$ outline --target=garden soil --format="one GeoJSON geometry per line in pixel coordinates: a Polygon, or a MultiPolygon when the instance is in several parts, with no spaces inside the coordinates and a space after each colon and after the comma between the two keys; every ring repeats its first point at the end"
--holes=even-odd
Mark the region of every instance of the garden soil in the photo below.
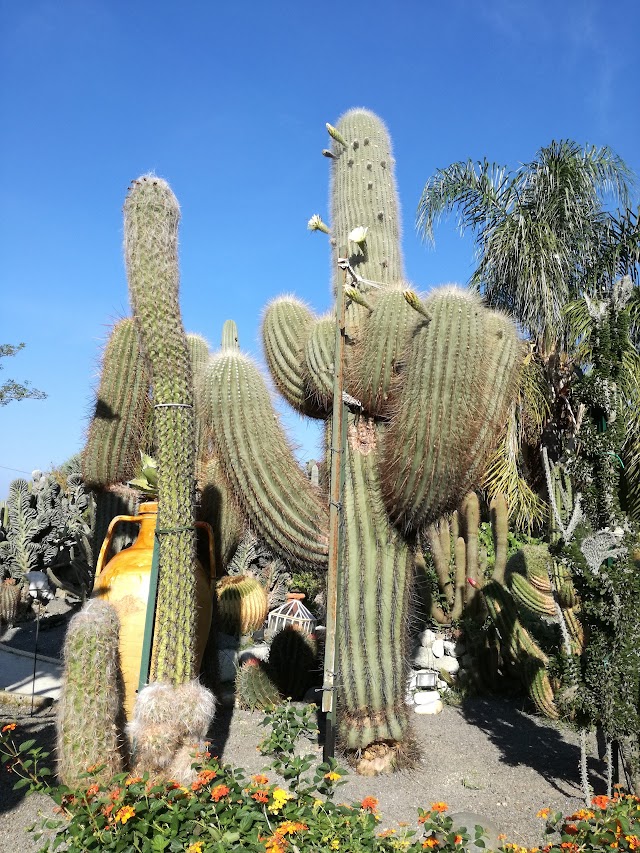
{"type": "MultiPolygon", "coordinates": [[[[571,730],[528,713],[517,701],[500,698],[474,698],[457,707],[448,705],[436,716],[412,715],[418,749],[413,770],[369,779],[349,774],[347,783],[337,790],[338,802],[361,801],[366,795],[379,798],[380,830],[405,822],[415,827],[418,806],[428,807],[432,801],[446,801],[451,812],[468,811],[478,813],[507,835],[509,841],[533,847],[542,841],[543,822],[535,813],[545,806],[571,814],[582,803],[578,772],[579,752],[577,736],[571,730]]],[[[40,848],[32,837],[23,828],[51,815],[52,801],[46,797],[12,790],[14,777],[4,769],[0,774],[0,853],[30,853],[40,848]]],[[[267,731],[259,725],[264,715],[230,708],[220,709],[210,732],[213,754],[255,773],[264,768],[266,761],[256,747],[267,731]]],[[[55,706],[41,709],[31,718],[29,704],[22,708],[0,703],[0,720],[18,720],[18,741],[33,737],[49,751],[53,747],[55,724],[55,706]]],[[[604,793],[603,768],[596,756],[590,758],[591,781],[596,793],[604,793]]],[[[317,740],[299,744],[302,752],[314,752],[321,761],[322,749],[317,740]]],[[[596,754],[595,738],[589,749],[596,754]]]]}

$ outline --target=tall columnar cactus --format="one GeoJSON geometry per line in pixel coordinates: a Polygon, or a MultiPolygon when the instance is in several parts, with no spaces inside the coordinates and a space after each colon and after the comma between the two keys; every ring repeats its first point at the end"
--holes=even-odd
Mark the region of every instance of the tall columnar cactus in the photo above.
{"type": "MultiPolygon", "coordinates": [[[[358,770],[369,775],[411,760],[413,752],[404,697],[407,665],[406,627],[413,560],[412,544],[418,528],[453,510],[479,477],[505,417],[521,357],[515,328],[506,318],[486,310],[475,296],[452,286],[432,293],[423,303],[404,282],[400,246],[400,221],[389,135],[379,118],[364,109],[349,111],[331,131],[331,199],[334,293],[344,286],[337,259],[345,254],[350,266],[346,313],[346,391],[356,400],[349,415],[344,498],[344,561],[339,614],[339,731],[343,745],[357,761],[358,770]]],[[[301,564],[323,566],[327,559],[327,506],[296,465],[269,410],[269,396],[256,368],[246,356],[226,350],[212,360],[209,370],[207,411],[217,452],[244,512],[271,548],[301,564]]],[[[264,316],[264,347],[275,384],[298,411],[329,420],[333,395],[335,317],[315,317],[299,301],[284,297],[270,304],[264,316]]],[[[309,222],[310,229],[327,230],[316,215],[309,222]]]]}
{"type": "Polygon", "coordinates": [[[58,775],[63,783],[70,786],[85,786],[91,784],[91,779],[83,776],[91,765],[101,767],[100,778],[107,781],[125,768],[126,744],[124,732],[123,687],[118,654],[119,620],[113,605],[93,598],[70,621],[65,639],[63,684],[56,717],[58,775]]]}
{"type": "Polygon", "coordinates": [[[179,276],[177,250],[177,237],[180,212],[177,201],[167,182],[153,176],[144,176],[132,183],[124,207],[125,258],[133,311],[143,350],[150,369],[154,391],[154,428],[159,477],[158,534],[160,538],[159,581],[153,668],[155,679],[179,685],[196,677],[196,544],[194,523],[195,459],[194,395],[189,349],[182,323],[178,299],[179,276]]]}
{"type": "Polygon", "coordinates": [[[89,427],[87,439],[82,458],[82,469],[83,481],[91,488],[103,488],[132,479],[139,464],[145,430],[148,424],[150,411],[149,397],[150,377],[148,365],[141,353],[138,332],[132,318],[126,318],[115,324],[103,355],[101,378],[96,397],[95,411],[89,427]]]}

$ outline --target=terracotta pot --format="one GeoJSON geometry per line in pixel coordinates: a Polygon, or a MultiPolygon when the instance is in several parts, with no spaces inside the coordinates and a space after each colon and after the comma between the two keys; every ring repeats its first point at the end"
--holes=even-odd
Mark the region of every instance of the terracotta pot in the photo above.
{"type": "MultiPolygon", "coordinates": [[[[120,619],[120,636],[119,645],[121,665],[125,688],[125,711],[128,720],[132,718],[139,683],[143,643],[158,506],[157,502],[148,502],[140,505],[138,516],[117,516],[111,522],[98,559],[95,582],[92,597],[101,597],[115,607],[120,619]],[[124,522],[134,522],[140,525],[137,538],[131,546],[119,552],[104,565],[104,560],[109,550],[116,525],[124,522]]],[[[214,572],[212,538],[209,525],[197,523],[206,528],[209,536],[209,548],[211,572],[207,574],[198,560],[197,565],[197,588],[198,620],[196,628],[196,666],[200,667],[210,628],[213,602],[213,578],[214,572]]]]}

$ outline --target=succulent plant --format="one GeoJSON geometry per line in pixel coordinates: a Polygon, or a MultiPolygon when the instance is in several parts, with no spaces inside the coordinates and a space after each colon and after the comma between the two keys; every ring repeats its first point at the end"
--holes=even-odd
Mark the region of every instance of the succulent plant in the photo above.
{"type": "Polygon", "coordinates": [[[269,666],[256,659],[249,659],[237,671],[235,686],[236,699],[241,708],[249,710],[266,710],[281,703],[283,699],[271,674],[269,666]]]}
{"type": "Polygon", "coordinates": [[[234,575],[220,578],[217,583],[217,610],[220,630],[232,635],[244,635],[252,633],[262,627],[266,617],[268,608],[268,599],[266,590],[256,578],[242,575],[234,575]]]}
{"type": "MultiPolygon", "coordinates": [[[[349,410],[344,497],[344,558],[339,609],[339,736],[361,773],[375,773],[410,761],[414,752],[404,697],[407,663],[407,627],[414,540],[417,530],[453,510],[483,474],[483,466],[502,429],[522,357],[515,326],[506,318],[483,307],[476,295],[452,286],[433,291],[424,301],[405,283],[400,248],[400,221],[389,136],[382,122],[367,110],[352,110],[339,121],[331,142],[331,229],[335,294],[342,290],[344,274],[338,267],[338,257],[348,261],[345,376],[349,410]]],[[[328,521],[326,501],[298,467],[272,411],[270,395],[256,365],[238,350],[225,349],[211,360],[203,382],[203,408],[216,455],[240,509],[270,549],[293,567],[325,567],[328,553],[328,521]]],[[[329,421],[333,397],[335,314],[316,318],[302,302],[285,296],[269,304],[264,316],[263,333],[266,358],[276,386],[299,412],[329,421]]]]}
{"type": "Polygon", "coordinates": [[[271,643],[269,658],[269,665],[274,680],[282,696],[287,697],[295,701],[301,701],[318,676],[318,662],[317,657],[318,649],[316,639],[299,630],[292,626],[287,626],[276,634],[271,643]]]}
{"type": "Polygon", "coordinates": [[[72,787],[87,786],[91,781],[85,774],[90,765],[101,767],[97,775],[106,782],[124,769],[127,755],[126,739],[124,734],[123,685],[118,653],[119,619],[113,606],[98,599],[92,599],[69,622],[65,640],[63,682],[56,717],[58,775],[63,783],[72,787]]]}

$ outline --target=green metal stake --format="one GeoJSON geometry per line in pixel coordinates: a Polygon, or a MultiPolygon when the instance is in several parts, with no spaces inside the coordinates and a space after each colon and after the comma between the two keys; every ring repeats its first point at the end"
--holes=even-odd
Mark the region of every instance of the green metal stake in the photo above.
{"type": "Polygon", "coordinates": [[[156,534],[154,541],[149,587],[141,660],[138,693],[148,684],[151,661],[158,587],[159,565],[159,555],[160,545],[159,538],[156,534]]]}
{"type": "MultiPolygon", "coordinates": [[[[337,317],[335,343],[331,457],[330,503],[329,512],[329,550],[327,588],[327,609],[322,709],[327,715],[323,756],[324,762],[335,755],[336,712],[335,685],[337,654],[337,615],[339,603],[339,580],[343,548],[342,499],[345,475],[345,457],[347,426],[346,407],[343,402],[345,331],[345,308],[344,287],[339,287],[337,294],[337,317]]],[[[340,250],[339,257],[347,258],[347,248],[340,250]]]]}

